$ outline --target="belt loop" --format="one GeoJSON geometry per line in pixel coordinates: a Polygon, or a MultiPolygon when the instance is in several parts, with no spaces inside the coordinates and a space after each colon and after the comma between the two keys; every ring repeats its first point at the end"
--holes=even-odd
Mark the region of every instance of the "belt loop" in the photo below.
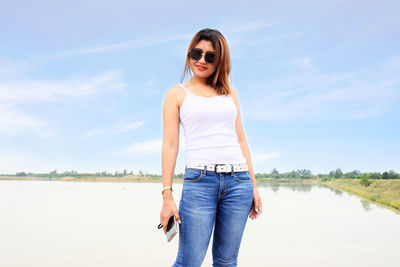
{"type": "Polygon", "coordinates": [[[204,170],[203,171],[205,176],[207,173],[207,165],[204,165],[204,170]]]}
{"type": "Polygon", "coordinates": [[[229,164],[231,165],[231,174],[233,177],[234,173],[234,165],[233,164],[229,164]]]}

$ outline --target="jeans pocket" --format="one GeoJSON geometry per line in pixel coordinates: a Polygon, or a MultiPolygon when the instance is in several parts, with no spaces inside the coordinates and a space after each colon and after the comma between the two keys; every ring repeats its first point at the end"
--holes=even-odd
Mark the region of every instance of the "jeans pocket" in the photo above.
{"type": "Polygon", "coordinates": [[[238,182],[247,183],[251,182],[251,178],[249,172],[247,171],[243,171],[245,172],[236,172],[234,173],[234,177],[238,182]]]}
{"type": "Polygon", "coordinates": [[[184,177],[183,178],[184,182],[196,182],[201,180],[205,175],[204,176],[204,171],[199,169],[195,169],[187,168],[185,171],[184,177]]]}

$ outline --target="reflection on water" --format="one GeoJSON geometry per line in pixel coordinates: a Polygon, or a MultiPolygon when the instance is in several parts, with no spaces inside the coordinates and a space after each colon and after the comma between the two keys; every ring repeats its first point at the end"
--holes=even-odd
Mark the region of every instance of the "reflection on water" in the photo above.
{"type": "MultiPolygon", "coordinates": [[[[0,181],[0,266],[38,266],[42,267],[59,266],[108,266],[171,266],[176,256],[178,245],[178,235],[168,244],[161,230],[157,229],[162,201],[160,190],[163,185],[154,183],[123,183],[32,181],[0,181]]],[[[350,194],[323,186],[287,183],[257,183],[263,202],[263,214],[256,220],[248,220],[239,255],[239,266],[308,266],[339,266],[348,267],[361,266],[365,267],[374,266],[397,267],[400,261],[400,255],[392,252],[400,250],[400,216],[392,211],[350,194]]],[[[179,204],[182,184],[174,184],[174,203],[179,204]]],[[[203,266],[212,266],[211,241],[203,266]]]]}
{"type": "Polygon", "coordinates": [[[289,189],[295,192],[297,191],[300,192],[307,192],[311,191],[312,185],[307,184],[303,184],[290,182],[281,183],[277,182],[257,182],[258,188],[263,187],[270,188],[273,192],[277,192],[281,186],[282,187],[285,189],[289,189]]]}
{"type": "Polygon", "coordinates": [[[369,211],[372,210],[371,206],[369,202],[363,199],[360,200],[363,207],[365,211],[369,211]]]}
{"type": "MultiPolygon", "coordinates": [[[[342,195],[344,192],[340,190],[333,188],[329,187],[326,185],[316,185],[297,183],[291,182],[287,182],[281,183],[277,181],[272,181],[274,182],[258,182],[258,188],[268,188],[273,192],[278,192],[280,187],[284,188],[285,190],[289,189],[295,192],[309,192],[314,188],[322,188],[327,190],[331,192],[336,195],[342,195]]],[[[362,206],[365,211],[369,211],[372,210],[371,205],[371,204],[378,205],[384,208],[389,209],[398,214],[400,214],[400,211],[393,208],[376,203],[366,199],[360,198],[360,202],[362,206]]]]}
{"type": "Polygon", "coordinates": [[[314,185],[302,183],[290,182],[283,182],[275,181],[269,182],[263,181],[259,181],[257,182],[258,188],[264,187],[262,188],[270,188],[273,192],[277,192],[278,191],[280,187],[284,189],[289,189],[295,192],[297,191],[300,192],[309,192],[314,188],[325,188],[332,191],[336,194],[340,194],[343,192],[342,191],[335,189],[329,187],[325,185],[314,185]]]}

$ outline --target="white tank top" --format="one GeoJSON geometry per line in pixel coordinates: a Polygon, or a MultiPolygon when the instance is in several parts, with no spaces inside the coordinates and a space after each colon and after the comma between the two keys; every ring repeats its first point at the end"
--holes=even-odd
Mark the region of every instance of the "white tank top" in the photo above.
{"type": "Polygon", "coordinates": [[[220,95],[213,97],[204,97],[193,94],[181,84],[182,89],[187,93],[179,112],[180,122],[183,127],[185,139],[185,158],[186,164],[190,163],[195,164],[224,164],[247,163],[243,155],[239,145],[235,125],[236,117],[237,113],[236,106],[231,96],[220,95]]]}

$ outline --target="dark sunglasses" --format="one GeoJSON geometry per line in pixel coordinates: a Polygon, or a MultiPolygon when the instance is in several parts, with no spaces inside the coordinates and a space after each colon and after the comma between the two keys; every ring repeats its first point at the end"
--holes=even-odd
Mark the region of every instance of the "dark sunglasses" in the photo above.
{"type": "MultiPolygon", "coordinates": [[[[192,48],[190,52],[189,53],[189,57],[193,60],[197,61],[201,59],[203,54],[203,52],[201,49],[197,48],[192,48]]],[[[205,54],[204,58],[206,63],[210,64],[214,64],[216,61],[216,53],[214,52],[209,51],[205,54]]]]}

